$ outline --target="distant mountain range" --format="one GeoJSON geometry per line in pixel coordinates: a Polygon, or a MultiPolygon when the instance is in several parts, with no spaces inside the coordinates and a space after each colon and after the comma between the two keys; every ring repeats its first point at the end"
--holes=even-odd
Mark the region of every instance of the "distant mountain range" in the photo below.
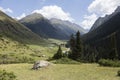
{"type": "Polygon", "coordinates": [[[13,19],[1,11],[0,12],[0,36],[3,37],[7,37],[20,42],[25,43],[32,43],[30,44],[34,43],[38,43],[43,40],[42,39],[42,38],[36,34],[34,33],[29,29],[17,21],[13,19]]]}
{"type": "Polygon", "coordinates": [[[18,22],[20,22],[24,25],[28,27],[30,29],[35,33],[45,38],[51,38],[60,39],[62,40],[69,39],[70,35],[75,33],[79,30],[81,33],[82,34],[86,33],[85,32],[85,30],[83,28],[76,24],[72,23],[68,21],[64,21],[57,19],[54,18],[49,20],[40,14],[36,13],[32,13],[34,14],[31,14],[25,17],[18,22]]]}
{"type": "Polygon", "coordinates": [[[83,34],[87,31],[78,25],[74,23],[68,22],[70,21],[65,21],[58,19],[53,18],[51,19],[50,20],[52,25],[57,29],[60,28],[58,29],[62,29],[60,30],[66,32],[67,35],[70,35],[72,33],[70,32],[77,33],[75,32],[79,30],[81,33],[82,34],[83,34]]]}

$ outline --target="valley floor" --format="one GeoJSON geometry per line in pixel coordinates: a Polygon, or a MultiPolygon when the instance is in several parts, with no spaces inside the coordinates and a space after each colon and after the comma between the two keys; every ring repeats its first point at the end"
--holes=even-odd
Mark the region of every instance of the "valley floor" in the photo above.
{"type": "Polygon", "coordinates": [[[115,68],[105,67],[101,67],[97,64],[82,64],[76,65],[78,64],[74,65],[70,64],[71,65],[65,64],[57,64],[47,67],[49,68],[44,68],[37,70],[31,70],[32,66],[32,64],[8,64],[6,65],[0,65],[0,69],[5,69],[5,70],[14,72],[17,77],[18,80],[120,80],[120,77],[117,77],[117,71],[120,70],[120,68],[115,68]]]}

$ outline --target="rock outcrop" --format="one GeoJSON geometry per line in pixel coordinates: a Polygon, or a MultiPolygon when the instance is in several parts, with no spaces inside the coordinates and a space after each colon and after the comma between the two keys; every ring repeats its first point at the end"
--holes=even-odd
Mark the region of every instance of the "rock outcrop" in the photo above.
{"type": "Polygon", "coordinates": [[[36,70],[40,68],[44,68],[49,66],[53,64],[47,61],[42,60],[40,61],[35,62],[32,69],[36,70]]]}

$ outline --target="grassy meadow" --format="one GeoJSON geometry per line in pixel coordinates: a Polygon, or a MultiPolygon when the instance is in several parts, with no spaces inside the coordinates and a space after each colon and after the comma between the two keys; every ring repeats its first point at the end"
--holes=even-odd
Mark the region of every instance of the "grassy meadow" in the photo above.
{"type": "Polygon", "coordinates": [[[71,65],[65,64],[57,64],[50,66],[46,68],[44,68],[37,70],[31,70],[32,64],[7,64],[5,65],[0,65],[0,69],[5,69],[5,70],[14,72],[17,77],[18,80],[120,80],[120,77],[117,77],[117,72],[120,68],[115,68],[105,67],[101,67],[97,64],[82,64],[76,65],[78,64],[74,65],[70,64],[71,65]]]}
{"type": "MultiPolygon", "coordinates": [[[[120,80],[119,76],[118,78],[117,75],[117,71],[120,70],[120,68],[102,67],[101,67],[97,64],[55,64],[46,68],[44,68],[37,70],[31,70],[33,64],[23,63],[19,63],[15,64],[1,64],[0,66],[0,70],[4,70],[3,69],[9,72],[13,71],[16,76],[17,76],[17,80],[120,80]]],[[[53,54],[55,54],[58,48],[57,46],[50,44],[49,45],[47,44],[39,46],[37,45],[27,45],[16,42],[6,38],[1,38],[0,41],[0,62],[3,59],[7,60],[8,58],[8,61],[12,59],[16,60],[17,58],[24,59],[25,55],[28,58],[36,60],[34,61],[40,60],[44,60],[48,59],[48,58],[53,56],[53,54]],[[45,55],[45,57],[41,57],[41,55],[45,55]]],[[[51,43],[55,42],[58,43],[62,43],[61,41],[50,39],[51,43]]],[[[66,50],[64,49],[66,48],[62,47],[63,50],[66,50]]]]}
{"type": "Polygon", "coordinates": [[[52,39],[47,40],[49,41],[49,44],[47,43],[43,45],[28,45],[20,43],[16,41],[10,40],[12,39],[2,37],[1,39],[0,37],[0,54],[12,54],[13,53],[17,55],[18,53],[18,55],[31,56],[31,54],[38,54],[39,56],[42,55],[46,55],[48,57],[54,56],[52,55],[55,54],[58,48],[57,44],[58,45],[62,43],[63,43],[63,41],[52,39]],[[52,44],[54,43],[57,45],[52,44]]]}
{"type": "MultiPolygon", "coordinates": [[[[52,42],[53,40],[57,43],[58,43],[58,40],[54,40],[54,39],[52,40],[51,39],[49,44],[39,45],[28,45],[21,43],[20,43],[16,41],[10,40],[12,39],[2,37],[1,39],[0,37],[0,63],[18,63],[19,61],[22,62],[33,62],[37,60],[44,60],[48,59],[48,58],[53,56],[53,53],[54,55],[57,51],[58,47],[56,45],[52,44],[54,42],[52,42]],[[41,56],[45,55],[44,56],[44,57],[41,56]]],[[[59,43],[61,42],[60,40],[59,43]]]]}

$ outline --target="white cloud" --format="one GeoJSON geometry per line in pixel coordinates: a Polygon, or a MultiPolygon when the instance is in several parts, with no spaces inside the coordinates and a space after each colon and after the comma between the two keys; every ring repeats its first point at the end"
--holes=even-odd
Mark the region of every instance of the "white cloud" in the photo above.
{"type": "Polygon", "coordinates": [[[9,13],[13,13],[13,11],[9,8],[3,9],[5,8],[0,7],[0,10],[6,13],[8,12],[9,13]]]}
{"type": "Polygon", "coordinates": [[[39,13],[46,17],[46,18],[50,19],[51,18],[55,18],[63,20],[73,21],[74,20],[71,16],[70,13],[63,11],[64,10],[60,7],[55,5],[50,5],[52,6],[45,6],[41,9],[37,10],[35,10],[31,13],[39,13]]]}
{"type": "Polygon", "coordinates": [[[15,17],[19,20],[25,17],[27,15],[24,13],[18,17],[15,17]]]}
{"type": "Polygon", "coordinates": [[[88,10],[89,12],[99,14],[97,15],[103,16],[107,14],[110,14],[114,12],[114,10],[118,7],[116,6],[120,6],[120,0],[95,0],[89,5],[88,10]]]}
{"type": "Polygon", "coordinates": [[[84,20],[79,24],[85,29],[90,29],[90,28],[94,23],[97,19],[97,15],[95,14],[91,14],[93,15],[88,15],[90,16],[86,15],[84,16],[84,20]]]}
{"type": "Polygon", "coordinates": [[[84,27],[86,29],[90,29],[98,17],[105,17],[103,16],[108,15],[114,12],[117,7],[120,6],[120,0],[95,0],[88,6],[88,10],[89,14],[93,14],[89,16],[84,16],[84,20],[80,23],[82,27],[84,27]]]}

